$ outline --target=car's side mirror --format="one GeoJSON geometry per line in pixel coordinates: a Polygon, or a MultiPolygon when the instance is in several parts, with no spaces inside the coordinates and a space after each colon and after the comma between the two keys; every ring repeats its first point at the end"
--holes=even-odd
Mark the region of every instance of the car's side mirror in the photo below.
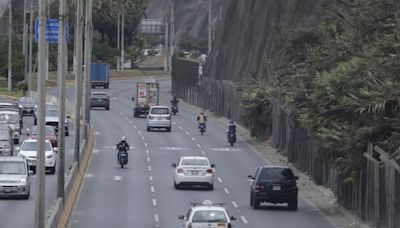
{"type": "Polygon", "coordinates": [[[254,180],[254,177],[252,175],[248,175],[248,179],[254,180]]]}
{"type": "Polygon", "coordinates": [[[215,164],[212,163],[211,166],[213,168],[215,168],[215,164]]]}
{"type": "Polygon", "coordinates": [[[233,215],[232,217],[231,215],[230,220],[235,221],[236,219],[233,215]]]}
{"type": "Polygon", "coordinates": [[[67,118],[68,119],[70,119],[72,117],[68,115],[67,118]]]}
{"type": "Polygon", "coordinates": [[[175,168],[177,167],[177,164],[176,163],[172,163],[172,167],[175,168]]]}
{"type": "Polygon", "coordinates": [[[299,180],[299,177],[298,176],[294,176],[295,181],[296,180],[299,180]]]}
{"type": "Polygon", "coordinates": [[[185,219],[185,216],[184,215],[180,215],[179,214],[178,219],[183,220],[185,219]]]}
{"type": "Polygon", "coordinates": [[[34,174],[32,170],[29,170],[28,173],[29,176],[34,174]]]}

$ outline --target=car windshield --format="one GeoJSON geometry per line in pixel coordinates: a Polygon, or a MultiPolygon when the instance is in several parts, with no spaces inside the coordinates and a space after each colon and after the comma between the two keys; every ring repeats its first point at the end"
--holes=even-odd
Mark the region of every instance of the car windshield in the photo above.
{"type": "Polygon", "coordinates": [[[218,222],[227,222],[227,219],[225,213],[222,211],[218,211],[209,210],[205,211],[196,211],[193,216],[192,222],[195,223],[199,223],[218,222]]]}
{"type": "Polygon", "coordinates": [[[107,94],[103,93],[93,93],[92,96],[94,97],[105,98],[103,97],[107,98],[109,96],[107,94]]]}
{"type": "Polygon", "coordinates": [[[14,114],[6,113],[8,114],[2,113],[0,113],[0,122],[5,123],[15,123],[19,122],[18,115],[19,114],[14,114]]]}
{"type": "MultiPolygon", "coordinates": [[[[45,135],[54,135],[55,130],[54,129],[53,127],[49,126],[46,125],[45,128],[45,135]]],[[[33,135],[37,135],[38,133],[38,129],[35,125],[34,127],[33,125],[31,134],[33,135]]]]}
{"type": "MultiPolygon", "coordinates": [[[[21,150],[26,151],[36,151],[37,149],[37,141],[31,141],[27,142],[24,142],[21,148],[21,150]]],[[[52,149],[51,145],[47,140],[45,143],[45,150],[47,151],[51,151],[52,149]]]]}
{"type": "Polygon", "coordinates": [[[293,172],[289,169],[285,168],[264,168],[261,172],[259,180],[293,180],[294,178],[293,172]]]}
{"type": "Polygon", "coordinates": [[[29,97],[22,97],[20,98],[19,99],[19,103],[28,104],[32,104],[32,105],[36,103],[34,99],[29,97]]]}
{"type": "Polygon", "coordinates": [[[169,112],[168,108],[152,108],[151,110],[151,114],[169,114],[169,112]]]}
{"type": "Polygon", "coordinates": [[[181,163],[182,166],[209,166],[208,163],[208,161],[204,159],[183,159],[181,163]]]}
{"type": "Polygon", "coordinates": [[[58,111],[54,109],[49,109],[47,110],[46,111],[46,116],[57,117],[58,115],[58,111]]]}
{"type": "Polygon", "coordinates": [[[16,174],[21,175],[26,174],[26,167],[24,162],[20,161],[0,161],[0,174],[16,174]]]}
{"type": "Polygon", "coordinates": [[[0,141],[8,141],[10,138],[10,134],[9,130],[5,129],[0,129],[0,141]]]}

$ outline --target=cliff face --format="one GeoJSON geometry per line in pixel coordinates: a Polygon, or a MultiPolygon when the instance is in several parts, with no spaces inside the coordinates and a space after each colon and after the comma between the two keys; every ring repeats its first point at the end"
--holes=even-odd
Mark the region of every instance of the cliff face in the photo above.
{"type": "Polygon", "coordinates": [[[214,79],[223,79],[233,81],[240,81],[249,77],[253,76],[262,63],[266,64],[268,68],[273,69],[283,64],[285,49],[288,39],[287,34],[292,31],[297,30],[311,30],[316,28],[319,24],[323,4],[326,0],[248,0],[237,0],[229,2],[225,11],[222,22],[217,28],[216,35],[212,51],[205,67],[205,76],[214,79]]]}

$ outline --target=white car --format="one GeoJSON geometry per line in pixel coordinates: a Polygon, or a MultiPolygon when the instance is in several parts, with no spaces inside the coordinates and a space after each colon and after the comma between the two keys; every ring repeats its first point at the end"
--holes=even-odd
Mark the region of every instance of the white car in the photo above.
{"type": "Polygon", "coordinates": [[[27,166],[26,160],[20,157],[15,156],[7,157],[0,157],[0,195],[3,197],[12,197],[10,196],[18,197],[22,197],[26,199],[30,198],[30,188],[31,184],[28,176],[32,173],[32,171],[28,171],[27,166]]]}
{"type": "Polygon", "coordinates": [[[147,116],[147,131],[149,131],[153,128],[165,128],[169,133],[171,130],[171,116],[169,112],[169,108],[166,106],[152,106],[150,109],[149,113],[147,116]]]}
{"type": "Polygon", "coordinates": [[[14,141],[14,144],[19,144],[19,138],[22,130],[21,125],[20,117],[19,115],[19,111],[5,110],[0,110],[0,123],[8,123],[13,131],[13,133],[12,137],[14,141]]]}
{"type": "MultiPolygon", "coordinates": [[[[59,111],[56,109],[46,109],[45,118],[45,125],[47,125],[55,127],[56,129],[58,128],[59,118],[59,111]]],[[[68,136],[69,134],[69,126],[68,119],[66,119],[70,117],[66,117],[64,121],[65,121],[65,136],[68,136]]]]}
{"type": "MultiPolygon", "coordinates": [[[[37,146],[37,139],[26,139],[23,143],[20,148],[16,148],[19,149],[18,157],[19,156],[25,158],[28,164],[29,169],[33,171],[35,174],[36,170],[37,146]]],[[[54,174],[56,170],[56,155],[54,151],[57,149],[53,148],[49,140],[45,140],[45,168],[51,173],[49,174],[54,174]]]]}
{"type": "Polygon", "coordinates": [[[176,169],[174,169],[174,184],[175,190],[183,186],[197,186],[206,187],[210,190],[213,190],[214,186],[214,181],[215,165],[211,163],[207,157],[201,156],[182,156],[177,164],[173,162],[172,167],[176,169]]]}
{"type": "Polygon", "coordinates": [[[237,219],[234,217],[229,215],[225,207],[221,204],[214,204],[211,200],[206,200],[202,203],[192,203],[192,207],[189,210],[186,215],[179,215],[178,219],[184,220],[183,227],[188,228],[232,228],[232,221],[237,219]]]}

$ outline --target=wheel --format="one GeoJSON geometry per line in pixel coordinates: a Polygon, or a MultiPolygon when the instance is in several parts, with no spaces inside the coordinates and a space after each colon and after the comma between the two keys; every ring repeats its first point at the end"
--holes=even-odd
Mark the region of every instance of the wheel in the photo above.
{"type": "Polygon", "coordinates": [[[175,189],[179,189],[179,185],[175,183],[177,182],[174,182],[174,183],[174,187],[175,189]]]}
{"type": "Polygon", "coordinates": [[[205,134],[204,133],[204,131],[201,131],[201,135],[205,134]]]}
{"type": "Polygon", "coordinates": [[[34,125],[37,125],[37,118],[34,118],[34,125]]]}
{"type": "Polygon", "coordinates": [[[234,144],[233,140],[232,142],[231,140],[230,145],[233,146],[234,144]]]}
{"type": "Polygon", "coordinates": [[[171,132],[171,127],[168,127],[167,130],[167,132],[171,132]]]}
{"type": "Polygon", "coordinates": [[[214,189],[214,185],[213,184],[209,186],[208,190],[213,190],[214,189]]]}
{"type": "Polygon", "coordinates": [[[259,209],[260,201],[261,200],[259,200],[254,197],[252,197],[252,201],[251,204],[254,210],[255,209],[259,209]]]}
{"type": "Polygon", "coordinates": [[[289,210],[297,210],[298,208],[298,199],[296,198],[294,199],[293,199],[288,202],[288,206],[289,210]]]}
{"type": "Polygon", "coordinates": [[[49,170],[50,174],[53,175],[55,174],[56,170],[56,166],[52,167],[50,167],[49,170]]]}
{"type": "Polygon", "coordinates": [[[25,197],[24,195],[23,198],[24,199],[29,199],[30,197],[30,190],[27,195],[26,193],[25,197]]]}
{"type": "Polygon", "coordinates": [[[150,127],[147,127],[147,131],[150,131],[151,130],[150,127]]]}
{"type": "Polygon", "coordinates": [[[69,136],[69,131],[67,129],[65,132],[65,136],[69,136]]]}
{"type": "Polygon", "coordinates": [[[104,109],[109,110],[111,108],[108,106],[104,109]]]}
{"type": "Polygon", "coordinates": [[[122,163],[120,164],[121,168],[124,168],[124,164],[122,163]]]}

